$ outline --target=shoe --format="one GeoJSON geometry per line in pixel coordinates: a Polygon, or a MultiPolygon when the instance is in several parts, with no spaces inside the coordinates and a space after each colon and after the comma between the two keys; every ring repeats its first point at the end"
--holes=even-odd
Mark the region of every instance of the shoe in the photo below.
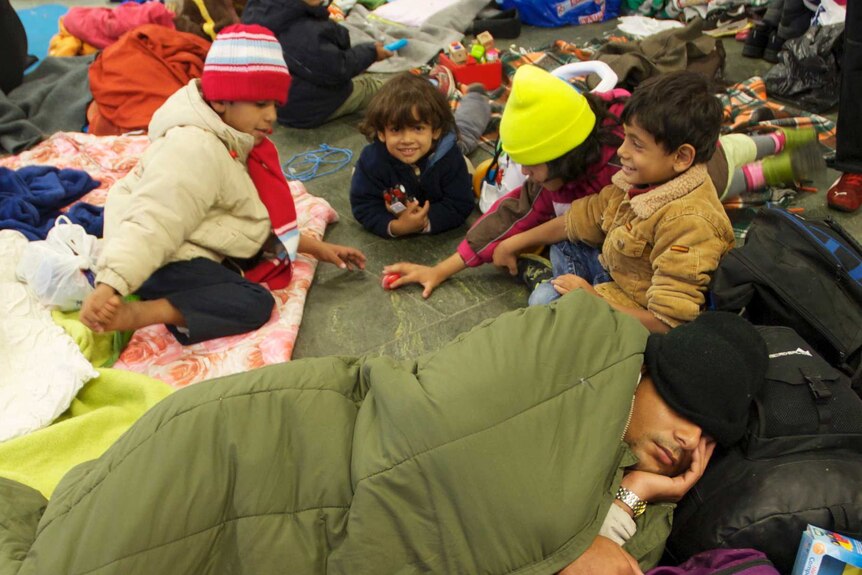
{"type": "Polygon", "coordinates": [[[454,93],[456,86],[454,76],[449,68],[441,64],[437,64],[431,68],[428,78],[447,99],[450,99],[454,93]]]}
{"type": "Polygon", "coordinates": [[[713,37],[718,37],[734,35],[741,30],[750,25],[747,12],[745,10],[745,5],[740,5],[734,8],[714,10],[708,14],[706,19],[703,24],[703,33],[713,37]]]}
{"type": "Polygon", "coordinates": [[[549,281],[553,278],[552,266],[550,260],[535,254],[526,253],[518,256],[517,263],[518,275],[532,292],[540,284],[549,281]]]}
{"type": "Polygon", "coordinates": [[[827,204],[830,208],[849,213],[858,210],[862,204],[862,174],[858,173],[843,173],[841,177],[831,186],[827,193],[827,204]]]}
{"type": "Polygon", "coordinates": [[[762,58],[763,56],[771,35],[776,28],[773,26],[765,24],[761,24],[751,30],[746,40],[742,50],[742,56],[749,58],[762,58]]]}
{"type": "Polygon", "coordinates": [[[769,40],[766,46],[762,58],[769,63],[775,64],[779,62],[779,57],[778,55],[783,45],[786,40],[778,35],[777,30],[770,33],[769,40]]]}

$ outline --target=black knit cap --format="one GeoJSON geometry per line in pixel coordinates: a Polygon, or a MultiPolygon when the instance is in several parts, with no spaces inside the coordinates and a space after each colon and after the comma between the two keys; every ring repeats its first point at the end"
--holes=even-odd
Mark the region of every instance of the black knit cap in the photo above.
{"type": "Polygon", "coordinates": [[[762,385],[765,377],[768,360],[766,344],[756,329],[747,320],[728,312],[705,312],[689,323],[677,327],[664,334],[650,334],[645,352],[645,363],[657,390],[666,403],[682,416],[701,427],[704,433],[716,439],[719,444],[727,446],[741,439],[745,431],[751,401],[762,385]]]}

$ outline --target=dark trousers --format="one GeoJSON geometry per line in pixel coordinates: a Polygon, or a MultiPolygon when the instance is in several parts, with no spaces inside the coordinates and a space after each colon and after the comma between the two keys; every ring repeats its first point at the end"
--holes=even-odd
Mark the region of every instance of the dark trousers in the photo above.
{"type": "Polygon", "coordinates": [[[0,0],[0,91],[8,95],[13,89],[19,86],[22,82],[27,60],[28,43],[25,31],[20,19],[8,0],[0,0]]]}
{"type": "Polygon", "coordinates": [[[257,329],[270,319],[275,300],[271,293],[261,285],[248,281],[235,272],[216,262],[203,258],[198,258],[188,261],[171,263],[154,272],[136,292],[144,300],[166,299],[184,315],[186,327],[167,326],[181,344],[186,345],[220,337],[239,334],[257,329]]]}
{"type": "Polygon", "coordinates": [[[862,110],[859,98],[862,93],[862,7],[859,0],[848,0],[846,7],[846,17],[844,31],[844,51],[841,66],[841,89],[838,109],[835,169],[844,172],[862,173],[862,110]]]}

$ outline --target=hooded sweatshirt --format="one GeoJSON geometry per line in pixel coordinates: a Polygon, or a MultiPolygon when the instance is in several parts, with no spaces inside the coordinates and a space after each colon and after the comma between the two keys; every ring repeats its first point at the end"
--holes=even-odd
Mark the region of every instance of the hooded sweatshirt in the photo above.
{"type": "Polygon", "coordinates": [[[352,78],[363,72],[376,61],[376,47],[371,41],[351,47],[348,30],[330,19],[326,6],[311,6],[300,0],[250,0],[244,9],[242,19],[244,24],[258,24],[266,27],[274,33],[282,46],[284,57],[293,79],[287,104],[279,109],[278,117],[280,123],[299,128],[308,128],[322,125],[353,92],[352,78]]]}

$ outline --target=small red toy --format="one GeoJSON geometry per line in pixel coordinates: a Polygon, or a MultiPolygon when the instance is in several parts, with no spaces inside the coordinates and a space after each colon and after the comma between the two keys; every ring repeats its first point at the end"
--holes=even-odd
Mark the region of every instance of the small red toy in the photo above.
{"type": "Polygon", "coordinates": [[[384,275],[382,279],[381,285],[384,290],[396,289],[390,286],[392,283],[401,278],[400,274],[396,273],[389,273],[391,274],[384,275]]]}

